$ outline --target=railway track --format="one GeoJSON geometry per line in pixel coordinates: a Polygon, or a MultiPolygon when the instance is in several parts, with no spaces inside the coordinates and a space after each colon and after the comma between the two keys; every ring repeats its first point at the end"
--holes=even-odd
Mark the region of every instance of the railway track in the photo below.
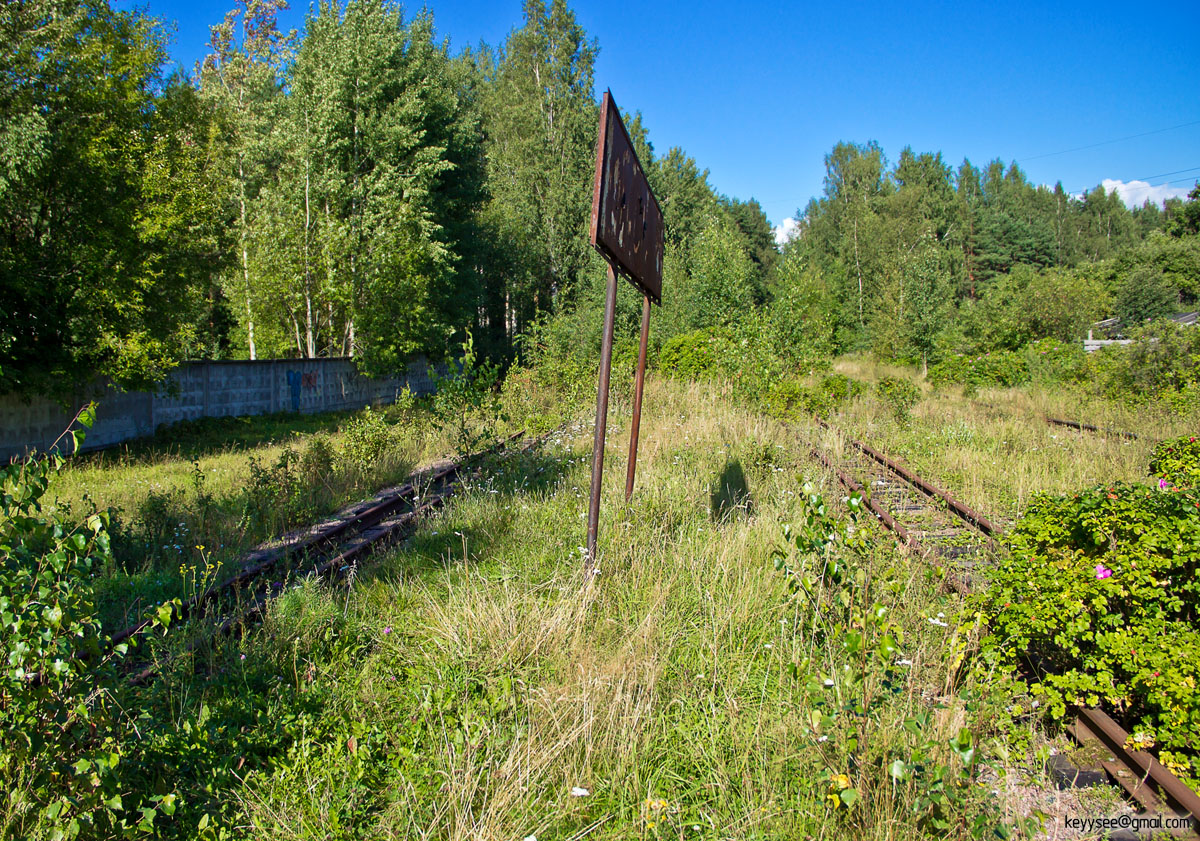
{"type": "MultiPolygon", "coordinates": [[[[414,475],[407,483],[378,492],[374,497],[345,508],[334,517],[310,528],[293,532],[277,542],[248,553],[240,570],[183,602],[175,611],[172,627],[187,627],[193,635],[181,650],[166,661],[146,663],[128,678],[133,685],[144,685],[155,678],[170,659],[196,651],[221,636],[234,632],[257,620],[279,592],[283,580],[309,576],[333,580],[344,577],[366,556],[405,537],[419,520],[443,506],[454,493],[460,476],[475,459],[466,459],[458,462],[444,461],[414,475]]],[[[114,647],[140,635],[154,624],[148,617],[112,635],[109,645],[114,647]]],[[[520,440],[522,432],[507,438],[489,452],[503,452],[520,440]]],[[[544,436],[526,442],[519,448],[525,452],[540,443],[544,436]]]]}
{"type": "Polygon", "coordinates": [[[1079,422],[1056,418],[1048,415],[1042,415],[1047,423],[1074,429],[1081,431],[1089,431],[1108,436],[1124,438],[1128,440],[1138,440],[1139,436],[1133,433],[1109,428],[1101,428],[1094,425],[1079,422]]]}
{"type": "MultiPolygon", "coordinates": [[[[1128,440],[1139,440],[1140,436],[1134,433],[1112,428],[1102,427],[1082,422],[1059,418],[1040,412],[1034,412],[1048,424],[1073,429],[1077,431],[1086,431],[1110,437],[1119,437],[1128,440]]],[[[988,402],[978,401],[978,404],[1002,414],[1007,414],[1010,410],[988,402]]]]}
{"type": "MultiPolygon", "coordinates": [[[[990,553],[996,551],[997,530],[990,520],[899,463],[862,442],[843,436],[844,446],[836,462],[814,446],[811,453],[837,476],[844,488],[864,494],[864,505],[905,544],[947,571],[945,585],[964,596],[970,594],[990,553]]],[[[1131,735],[1101,708],[1079,708],[1075,721],[1067,729],[1069,736],[1101,758],[1092,770],[1061,766],[1051,770],[1061,784],[1072,785],[1102,776],[1087,771],[1101,771],[1148,813],[1190,815],[1194,834],[1200,834],[1200,797],[1149,753],[1127,747],[1131,735]]],[[[815,422],[830,432],[838,431],[818,417],[815,422]]]]}
{"type": "MultiPolygon", "coordinates": [[[[865,506],[904,543],[946,571],[945,585],[964,596],[970,591],[971,584],[996,548],[994,537],[999,531],[990,520],[944,490],[924,480],[913,471],[866,444],[844,436],[842,451],[836,454],[837,463],[815,448],[812,454],[836,474],[846,488],[863,493],[865,506]]],[[[819,417],[817,423],[830,432],[838,432],[819,417]]]]}

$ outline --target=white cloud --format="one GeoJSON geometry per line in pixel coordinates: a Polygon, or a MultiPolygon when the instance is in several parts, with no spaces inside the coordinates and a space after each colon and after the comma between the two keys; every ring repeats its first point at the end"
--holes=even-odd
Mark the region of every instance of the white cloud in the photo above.
{"type": "Polygon", "coordinates": [[[1107,192],[1116,191],[1129,208],[1142,207],[1146,199],[1161,206],[1168,198],[1186,198],[1190,188],[1184,187],[1171,187],[1165,184],[1156,187],[1146,182],[1135,180],[1128,183],[1118,180],[1104,179],[1101,184],[1107,192]]]}
{"type": "Polygon", "coordinates": [[[774,237],[777,246],[781,247],[784,245],[798,234],[799,226],[798,220],[788,217],[783,220],[779,225],[773,229],[774,237]]]}

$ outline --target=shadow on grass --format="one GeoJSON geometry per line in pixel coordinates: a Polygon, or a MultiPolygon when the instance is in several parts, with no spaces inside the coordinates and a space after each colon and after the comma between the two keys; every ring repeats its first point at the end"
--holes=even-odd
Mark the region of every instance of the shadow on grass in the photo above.
{"type": "Polygon", "coordinates": [[[726,462],[724,469],[713,485],[710,496],[710,515],[715,522],[726,522],[736,516],[752,516],[754,507],[747,478],[739,460],[731,460],[726,462]]]}

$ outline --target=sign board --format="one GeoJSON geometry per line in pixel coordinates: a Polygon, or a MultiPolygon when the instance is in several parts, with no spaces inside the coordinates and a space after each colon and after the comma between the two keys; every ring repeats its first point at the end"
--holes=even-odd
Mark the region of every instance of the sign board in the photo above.
{"type": "Polygon", "coordinates": [[[656,304],[661,304],[662,264],[664,250],[662,213],[644,173],[610,92],[605,91],[601,108],[590,235],[590,242],[608,262],[618,268],[656,304]]]}

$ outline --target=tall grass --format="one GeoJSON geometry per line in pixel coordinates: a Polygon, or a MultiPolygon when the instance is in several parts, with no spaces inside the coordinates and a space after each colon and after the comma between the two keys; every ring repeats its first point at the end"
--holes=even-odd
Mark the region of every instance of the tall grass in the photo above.
{"type": "MultiPolygon", "coordinates": [[[[1200,427],[1200,407],[1185,415],[1126,405],[1086,395],[1068,387],[1031,386],[1008,389],[984,389],[969,399],[955,385],[936,390],[923,383],[924,395],[906,423],[898,422],[884,403],[869,390],[834,419],[848,432],[879,447],[1002,524],[1017,519],[1035,493],[1068,493],[1106,481],[1146,481],[1151,450],[1159,439],[1193,433],[1200,427]],[[1117,435],[1074,430],[1045,422],[1046,415],[1136,434],[1136,441],[1117,435]]],[[[856,358],[838,362],[837,371],[871,382],[884,375],[914,376],[911,372],[877,365],[868,359],[856,358]]]]}
{"type": "MultiPolygon", "coordinates": [[[[725,390],[652,379],[648,380],[635,495],[624,503],[627,418],[617,409],[609,421],[597,577],[584,579],[582,561],[590,459],[591,424],[569,425],[532,453],[494,456],[469,477],[450,506],[424,522],[406,543],[347,572],[345,584],[295,581],[270,605],[261,628],[172,661],[160,681],[125,700],[140,722],[140,744],[125,747],[123,760],[150,790],[179,792],[181,806],[160,831],[174,837],[491,839],[765,838],[894,839],[972,836],[1037,809],[1080,814],[1078,795],[1054,793],[1041,769],[1050,746],[1034,721],[1004,725],[1015,699],[1003,684],[962,668],[977,629],[931,570],[863,522],[857,528],[872,540],[841,558],[849,585],[821,585],[818,605],[794,591],[773,562],[786,523],[802,528],[814,511],[808,495],[823,493],[831,512],[845,511],[841,489],[807,454],[807,435],[736,403],[725,390]],[[879,661],[852,653],[850,636],[877,605],[885,608],[899,647],[879,661]],[[965,726],[972,734],[980,764],[967,775],[951,743],[965,726]],[[930,802],[933,768],[948,768],[952,803],[940,813],[930,802]],[[858,799],[839,799],[843,779],[858,799]],[[845,676],[859,671],[872,676],[858,685],[845,676]]],[[[868,395],[852,405],[841,423],[885,435],[888,449],[937,430],[934,405],[997,435],[961,396],[926,396],[909,428],[891,427],[868,395]]],[[[823,572],[815,559],[795,558],[802,569],[823,572]]],[[[1101,799],[1089,813],[1112,811],[1113,801],[1101,799]]]]}
{"type": "MultiPolygon", "coordinates": [[[[310,741],[289,751],[287,760],[254,776],[237,793],[246,821],[271,837],[447,838],[908,838],[922,835],[912,808],[919,789],[856,763],[910,749],[902,723],[926,709],[936,712],[926,737],[939,755],[967,718],[956,698],[964,691],[952,667],[963,636],[929,620],[955,611],[923,566],[887,545],[869,555],[864,571],[905,632],[903,682],[863,728],[869,745],[857,750],[823,741],[812,727],[813,706],[792,666],[806,662],[821,674],[836,674],[847,663],[840,636],[794,598],[770,561],[784,524],[802,519],[803,482],[811,479],[836,501],[841,494],[803,454],[790,430],[703,391],[650,380],[636,492],[631,505],[624,505],[624,424],[610,424],[597,577],[584,580],[581,560],[588,475],[588,431],[560,437],[540,455],[500,465],[424,526],[408,545],[360,572],[348,596],[313,590],[298,611],[276,611],[265,629],[246,644],[247,657],[272,662],[297,655],[336,690],[325,711],[338,746],[353,732],[387,756],[379,792],[353,794],[337,750],[321,754],[310,741]],[[290,630],[307,617],[344,611],[364,649],[353,662],[332,662],[290,630]],[[714,510],[715,491],[733,463],[740,467],[750,498],[730,514],[714,510]],[[830,774],[852,774],[865,795],[855,810],[833,809],[826,798],[830,774]],[[365,736],[353,722],[370,722],[365,736]]],[[[977,785],[969,793],[978,806],[989,794],[977,785]]]]}
{"type": "Polygon", "coordinates": [[[415,413],[364,411],[311,416],[268,417],[260,430],[240,419],[195,425],[195,429],[168,429],[156,440],[139,441],[132,447],[70,460],[53,487],[56,506],[77,511],[108,509],[113,517],[114,567],[104,570],[97,589],[104,626],[116,629],[141,616],[148,606],[188,595],[240,561],[249,549],[299,526],[305,526],[386,485],[402,481],[416,465],[445,451],[446,441],[415,413]]]}

